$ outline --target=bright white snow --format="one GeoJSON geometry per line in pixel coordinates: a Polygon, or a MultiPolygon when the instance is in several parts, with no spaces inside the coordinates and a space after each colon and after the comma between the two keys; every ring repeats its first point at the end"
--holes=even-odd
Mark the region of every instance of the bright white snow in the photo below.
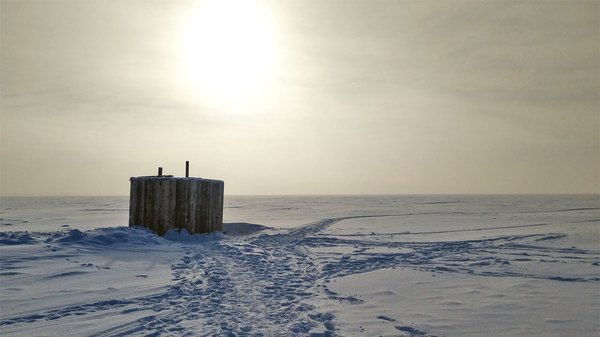
{"type": "Polygon", "coordinates": [[[162,336],[379,336],[595,336],[599,335],[600,239],[600,200],[598,196],[457,196],[231,197],[226,199],[224,233],[197,235],[172,231],[160,238],[145,229],[122,227],[127,218],[127,198],[2,198],[0,237],[0,329],[4,335],[108,336],[117,335],[162,336]]]}

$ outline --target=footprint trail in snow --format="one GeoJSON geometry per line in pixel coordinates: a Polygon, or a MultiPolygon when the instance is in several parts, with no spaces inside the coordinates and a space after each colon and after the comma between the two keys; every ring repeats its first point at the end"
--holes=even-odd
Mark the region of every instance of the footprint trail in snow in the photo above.
{"type": "Polygon", "coordinates": [[[304,238],[321,230],[339,220],[327,219],[283,234],[263,235],[248,239],[219,239],[184,243],[184,258],[172,266],[175,285],[171,286],[163,304],[149,302],[158,313],[108,331],[103,331],[100,335],[117,335],[142,332],[146,328],[156,334],[234,336],[335,336],[332,313],[319,313],[306,300],[313,296],[320,272],[301,243],[304,238]]]}

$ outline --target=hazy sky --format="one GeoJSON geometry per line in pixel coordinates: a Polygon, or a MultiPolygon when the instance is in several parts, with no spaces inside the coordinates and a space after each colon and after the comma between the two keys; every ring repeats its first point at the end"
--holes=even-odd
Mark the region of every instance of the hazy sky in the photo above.
{"type": "Polygon", "coordinates": [[[225,180],[226,194],[465,193],[600,193],[599,50],[599,1],[222,1],[218,2],[101,0],[71,1],[1,1],[1,194],[28,194],[128,195],[129,177],[154,174],[160,165],[166,174],[183,175],[186,160],[191,161],[191,175],[225,180]]]}

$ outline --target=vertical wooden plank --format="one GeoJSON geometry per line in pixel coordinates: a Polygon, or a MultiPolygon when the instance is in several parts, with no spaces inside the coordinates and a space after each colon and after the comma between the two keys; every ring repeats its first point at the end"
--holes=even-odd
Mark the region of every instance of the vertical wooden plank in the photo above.
{"type": "Polygon", "coordinates": [[[169,178],[164,180],[165,188],[164,186],[165,196],[163,200],[165,208],[164,211],[163,219],[165,228],[169,229],[173,228],[173,224],[171,220],[172,208],[171,210],[173,196],[172,195],[172,187],[171,189],[172,183],[172,179],[169,178]]]}
{"type": "Polygon", "coordinates": [[[156,233],[159,235],[163,235],[162,220],[162,179],[156,179],[152,181],[155,185],[154,189],[155,197],[155,209],[156,213],[154,215],[155,224],[156,228],[156,233]]]}
{"type": "Polygon", "coordinates": [[[147,179],[141,179],[140,184],[141,182],[143,187],[141,191],[143,196],[142,203],[142,211],[140,219],[140,223],[139,225],[144,227],[149,228],[148,221],[148,201],[149,195],[148,190],[149,186],[148,181],[147,179]]]}
{"type": "Polygon", "coordinates": [[[183,207],[184,195],[183,197],[184,189],[184,181],[177,179],[176,182],[176,205],[174,217],[175,218],[175,222],[174,226],[180,230],[184,228],[184,220],[183,207]]]}
{"type": "Polygon", "coordinates": [[[133,218],[134,218],[130,224],[134,226],[141,226],[141,218],[140,213],[143,209],[143,186],[140,179],[139,178],[135,179],[134,179],[136,183],[137,187],[136,188],[136,206],[135,213],[133,218]]]}
{"type": "Polygon", "coordinates": [[[142,192],[143,196],[142,207],[142,211],[140,219],[141,219],[141,226],[145,227],[146,228],[150,228],[148,221],[149,203],[149,195],[148,191],[149,185],[147,179],[141,179],[140,183],[142,184],[143,188],[142,192]]]}
{"type": "Polygon", "coordinates": [[[213,184],[209,181],[207,181],[207,186],[208,192],[207,199],[208,199],[206,212],[207,214],[206,219],[207,217],[207,232],[212,232],[213,228],[212,217],[212,206],[213,202],[212,191],[213,184]]]}
{"type": "Polygon", "coordinates": [[[153,185],[153,203],[154,201],[153,208],[153,226],[155,233],[161,235],[160,221],[161,205],[162,198],[161,197],[160,185],[161,179],[152,179],[151,181],[153,185]]]}
{"type": "Polygon", "coordinates": [[[145,215],[147,204],[146,206],[147,199],[146,188],[146,184],[144,179],[138,178],[138,185],[139,183],[138,192],[138,204],[137,219],[136,226],[147,227],[145,223],[145,215]]]}
{"type": "Polygon", "coordinates": [[[204,229],[203,214],[204,214],[203,209],[205,201],[205,198],[203,193],[204,185],[203,187],[203,182],[201,180],[197,180],[197,189],[198,199],[197,210],[196,231],[198,233],[203,233],[204,229]]]}
{"type": "Polygon", "coordinates": [[[170,204],[170,199],[171,197],[169,191],[169,179],[168,178],[164,179],[159,179],[160,185],[160,206],[159,211],[160,209],[159,226],[159,235],[164,235],[170,228],[169,214],[170,212],[169,208],[170,204]]]}
{"type": "Polygon", "coordinates": [[[207,181],[206,180],[207,194],[207,200],[205,212],[206,224],[206,232],[211,232],[212,230],[211,210],[212,208],[212,194],[211,192],[212,186],[211,182],[207,181]]]}
{"type": "Polygon", "coordinates": [[[203,215],[205,227],[205,232],[211,232],[210,210],[211,208],[211,197],[210,190],[211,184],[207,181],[203,181],[205,188],[204,194],[205,198],[205,203],[203,209],[204,214],[203,215]]]}
{"type": "Polygon", "coordinates": [[[159,186],[158,181],[154,179],[149,179],[150,189],[150,206],[151,210],[150,215],[150,225],[153,232],[159,233],[158,223],[159,213],[158,208],[160,204],[159,195],[159,186]]]}
{"type": "Polygon", "coordinates": [[[218,230],[218,199],[219,201],[218,196],[219,186],[217,181],[213,182],[213,211],[212,209],[213,215],[212,214],[213,223],[213,228],[212,230],[214,231],[218,230]]]}
{"type": "Polygon", "coordinates": [[[139,222],[139,226],[145,227],[147,228],[148,226],[146,222],[147,211],[148,203],[148,195],[147,191],[148,185],[146,179],[140,179],[139,184],[140,182],[139,192],[140,190],[140,202],[137,204],[140,205],[139,218],[138,216],[139,222]]]}
{"type": "Polygon", "coordinates": [[[197,185],[194,179],[186,179],[185,181],[188,186],[188,191],[189,195],[188,200],[188,224],[190,233],[197,233],[196,227],[196,223],[197,193],[197,185]]]}
{"type": "Polygon", "coordinates": [[[190,197],[189,193],[190,187],[187,181],[181,178],[182,184],[184,187],[182,205],[183,218],[183,222],[182,224],[185,229],[190,233],[193,234],[193,230],[189,222],[189,197],[190,197]]]}
{"type": "Polygon", "coordinates": [[[217,193],[217,182],[215,181],[211,181],[211,186],[210,191],[211,189],[211,195],[210,200],[211,198],[210,219],[211,223],[210,230],[211,232],[216,231],[218,226],[217,223],[217,208],[218,204],[217,193]]]}
{"type": "Polygon", "coordinates": [[[187,179],[182,180],[184,181],[186,187],[185,208],[185,226],[188,231],[192,234],[194,234],[193,225],[191,222],[191,185],[187,179]]]}
{"type": "Polygon", "coordinates": [[[191,182],[196,186],[196,214],[194,227],[195,233],[202,233],[202,204],[203,200],[202,193],[202,183],[200,179],[195,179],[191,182]]]}
{"type": "Polygon", "coordinates": [[[162,179],[158,179],[160,186],[160,197],[159,218],[160,219],[159,226],[160,230],[159,231],[160,235],[164,235],[167,231],[171,229],[171,224],[169,220],[170,208],[170,198],[171,198],[169,185],[169,178],[162,179]]]}
{"type": "Polygon", "coordinates": [[[180,200],[181,207],[180,222],[179,224],[180,228],[185,228],[188,232],[193,233],[189,225],[188,220],[188,211],[189,187],[185,180],[178,179],[181,187],[180,200]]]}
{"type": "Polygon", "coordinates": [[[154,182],[156,184],[155,189],[155,194],[156,192],[155,198],[156,202],[155,206],[156,212],[155,216],[156,230],[157,235],[164,235],[163,221],[162,217],[164,208],[163,201],[163,179],[155,179],[154,182]]]}
{"type": "Polygon", "coordinates": [[[145,216],[144,214],[145,221],[144,226],[154,231],[152,220],[153,214],[153,197],[151,180],[149,179],[145,179],[145,183],[146,205],[145,216]]]}
{"type": "Polygon", "coordinates": [[[170,179],[168,180],[169,190],[169,198],[168,218],[169,228],[177,228],[176,217],[175,218],[176,202],[176,180],[174,179],[170,179]]]}
{"type": "Polygon", "coordinates": [[[215,230],[222,231],[223,215],[224,192],[224,183],[223,181],[219,181],[217,187],[218,191],[217,192],[217,221],[216,226],[217,226],[215,230]]]}
{"type": "Polygon", "coordinates": [[[138,184],[136,179],[132,178],[131,177],[130,182],[130,194],[129,215],[129,227],[135,226],[136,219],[137,203],[137,190],[138,184]]]}
{"type": "Polygon", "coordinates": [[[202,180],[202,200],[203,198],[202,207],[202,216],[201,214],[202,222],[202,233],[210,232],[210,226],[208,214],[208,210],[210,205],[210,193],[209,184],[206,180],[202,180]]]}

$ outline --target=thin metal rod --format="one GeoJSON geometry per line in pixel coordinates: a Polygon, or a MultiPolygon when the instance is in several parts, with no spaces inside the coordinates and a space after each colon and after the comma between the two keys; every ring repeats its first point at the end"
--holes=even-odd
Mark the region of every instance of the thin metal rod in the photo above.
{"type": "Polygon", "coordinates": [[[186,178],[189,177],[189,161],[186,161],[186,171],[185,176],[186,178]]]}

